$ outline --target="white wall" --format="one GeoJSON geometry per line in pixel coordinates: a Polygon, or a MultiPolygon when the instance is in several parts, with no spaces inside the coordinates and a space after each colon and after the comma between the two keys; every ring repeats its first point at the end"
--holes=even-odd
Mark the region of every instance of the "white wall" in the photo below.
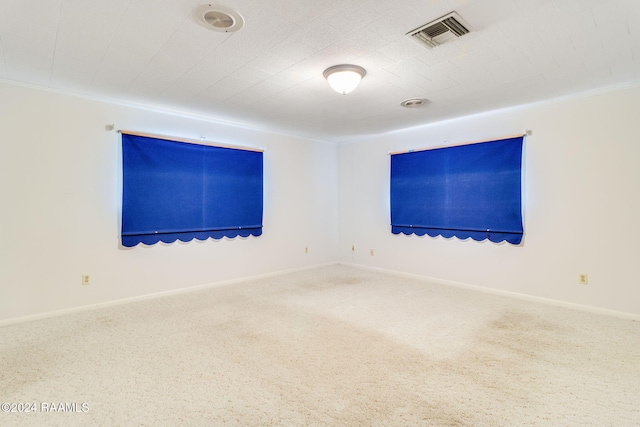
{"type": "MultiPolygon", "coordinates": [[[[346,262],[415,274],[428,277],[629,313],[640,314],[640,276],[637,269],[640,264],[640,136],[636,128],[640,110],[640,88],[636,87],[605,94],[564,100],[475,116],[402,131],[339,147],[340,259],[346,262]],[[398,235],[391,234],[389,223],[389,152],[496,138],[520,133],[529,128],[534,134],[525,141],[524,184],[525,238],[522,246],[477,241],[398,235]],[[578,285],[579,273],[588,273],[589,285],[578,285]]],[[[429,107],[406,114],[429,114],[429,107]]]]}
{"type": "MultiPolygon", "coordinates": [[[[363,142],[339,146],[80,98],[0,83],[0,193],[2,197],[0,251],[0,321],[15,318],[340,260],[359,264],[640,315],[640,281],[635,270],[639,257],[640,181],[640,142],[635,126],[640,105],[640,88],[632,88],[602,95],[555,102],[460,119],[384,135],[363,142]],[[265,148],[265,190],[264,235],[258,238],[165,244],[127,249],[119,247],[121,174],[119,134],[105,131],[105,125],[114,123],[116,128],[193,138],[204,135],[211,141],[265,148]],[[527,128],[533,131],[525,146],[525,237],[523,246],[391,234],[389,224],[389,151],[401,150],[491,138],[518,133],[527,128]],[[589,285],[577,285],[578,273],[589,273],[589,285]],[[90,274],[92,283],[88,287],[80,284],[81,274],[90,274]]],[[[428,114],[428,109],[406,112],[410,114],[428,114]]]]}
{"type": "Polygon", "coordinates": [[[336,145],[244,129],[201,120],[95,101],[12,85],[0,84],[0,192],[2,199],[0,218],[3,228],[0,240],[0,320],[15,318],[233,279],[336,261],[338,229],[336,145]],[[121,194],[120,134],[104,131],[107,124],[115,124],[115,128],[196,139],[204,135],[210,141],[265,148],[265,195],[263,235],[259,237],[201,241],[123,248],[119,246],[121,194]],[[91,285],[81,286],[82,274],[90,274],[91,285]]]}

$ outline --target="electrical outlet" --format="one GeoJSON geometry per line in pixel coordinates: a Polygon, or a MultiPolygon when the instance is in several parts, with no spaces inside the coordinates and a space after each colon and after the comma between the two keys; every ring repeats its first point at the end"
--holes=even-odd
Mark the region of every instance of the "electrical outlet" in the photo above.
{"type": "Polygon", "coordinates": [[[308,247],[305,247],[305,253],[308,254],[309,250],[308,251],[308,247]]]}
{"type": "Polygon", "coordinates": [[[88,275],[82,275],[82,285],[89,285],[90,283],[90,276],[88,275]]]}
{"type": "Polygon", "coordinates": [[[355,246],[353,244],[351,248],[352,252],[356,251],[355,250],[355,246]]]}
{"type": "Polygon", "coordinates": [[[374,256],[374,249],[370,249],[370,255],[373,256],[374,256]]]}
{"type": "Polygon", "coordinates": [[[586,274],[580,274],[579,277],[579,283],[584,285],[588,284],[588,275],[586,274]]]}

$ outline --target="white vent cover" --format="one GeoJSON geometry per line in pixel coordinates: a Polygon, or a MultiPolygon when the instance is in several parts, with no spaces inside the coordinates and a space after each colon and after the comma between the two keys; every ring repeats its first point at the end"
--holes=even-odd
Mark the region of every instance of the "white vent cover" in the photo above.
{"type": "Polygon", "coordinates": [[[400,106],[407,108],[418,108],[423,106],[427,104],[428,100],[425,98],[410,98],[412,99],[407,99],[401,102],[400,106]]]}
{"type": "Polygon", "coordinates": [[[431,49],[446,42],[462,36],[470,32],[470,27],[457,13],[453,12],[434,21],[428,23],[407,33],[406,35],[425,44],[431,49]]]}
{"type": "Polygon", "coordinates": [[[195,17],[198,23],[203,26],[212,30],[222,32],[234,32],[240,30],[244,24],[244,18],[236,11],[223,5],[207,4],[201,4],[194,11],[195,17]]]}

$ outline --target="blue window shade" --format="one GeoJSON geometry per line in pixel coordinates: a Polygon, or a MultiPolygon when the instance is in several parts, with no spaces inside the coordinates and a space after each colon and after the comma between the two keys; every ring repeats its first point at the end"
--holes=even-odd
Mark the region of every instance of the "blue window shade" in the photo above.
{"type": "Polygon", "coordinates": [[[150,245],[159,242],[189,241],[195,239],[204,240],[210,238],[258,236],[262,234],[263,194],[263,153],[259,152],[178,142],[122,133],[123,169],[123,195],[121,240],[124,247],[131,247],[141,243],[150,245]]]}
{"type": "Polygon", "coordinates": [[[459,146],[391,155],[390,200],[392,233],[451,237],[455,236],[461,239],[471,238],[478,241],[488,239],[494,242],[506,241],[518,245],[522,240],[523,232],[522,217],[521,176],[523,137],[459,146]]]}

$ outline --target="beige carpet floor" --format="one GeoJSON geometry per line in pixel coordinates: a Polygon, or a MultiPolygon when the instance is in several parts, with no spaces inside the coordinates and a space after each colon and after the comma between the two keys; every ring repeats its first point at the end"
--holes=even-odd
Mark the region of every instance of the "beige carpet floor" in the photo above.
{"type": "Polygon", "coordinates": [[[456,288],[338,265],[194,292],[77,313],[0,328],[0,400],[3,404],[0,420],[1,426],[526,426],[640,426],[640,322],[456,288]]]}

